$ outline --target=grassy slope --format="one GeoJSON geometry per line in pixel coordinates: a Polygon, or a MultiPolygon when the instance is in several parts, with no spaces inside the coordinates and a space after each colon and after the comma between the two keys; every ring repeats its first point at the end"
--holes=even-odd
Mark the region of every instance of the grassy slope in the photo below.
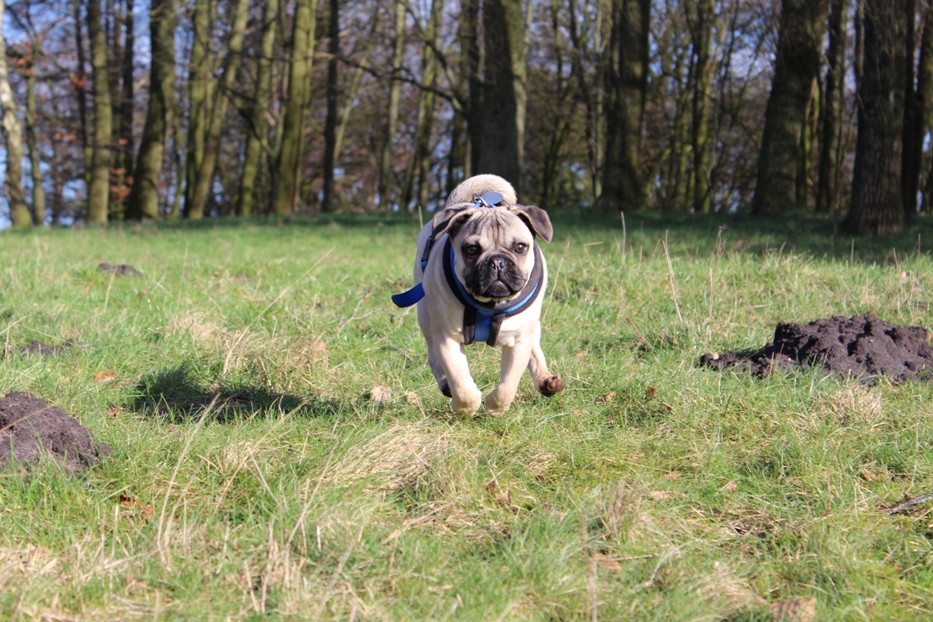
{"type": "MultiPolygon", "coordinates": [[[[925,222],[904,237],[850,242],[824,221],[790,220],[762,225],[740,219],[655,215],[629,218],[624,249],[620,222],[567,213],[557,218],[555,241],[547,249],[552,281],[545,307],[544,350],[569,387],[550,401],[537,395],[526,377],[511,411],[499,418],[454,419],[432,379],[414,314],[392,308],[388,296],[409,286],[417,224],[403,217],[320,218],[286,226],[260,222],[0,234],[0,340],[9,349],[35,339],[83,344],[65,357],[42,359],[10,355],[0,362],[0,393],[27,390],[72,413],[114,452],[83,478],[69,479],[48,466],[29,477],[0,477],[0,618],[107,619],[243,619],[259,613],[298,618],[443,619],[759,619],[772,603],[815,597],[820,620],[923,618],[933,601],[931,518],[923,511],[887,518],[877,505],[933,489],[931,386],[918,384],[865,386],[815,371],[757,380],[695,368],[700,353],[761,346],[779,321],[873,312],[895,323],[933,326],[933,228],[925,222]],[[145,273],[139,278],[112,277],[95,269],[103,261],[132,264],[145,273]],[[390,400],[376,403],[366,393],[377,385],[392,389],[390,400]],[[94,382],[98,372],[116,372],[113,382],[94,382]]],[[[469,350],[476,381],[489,388],[498,370],[495,350],[479,346],[469,350]]]]}

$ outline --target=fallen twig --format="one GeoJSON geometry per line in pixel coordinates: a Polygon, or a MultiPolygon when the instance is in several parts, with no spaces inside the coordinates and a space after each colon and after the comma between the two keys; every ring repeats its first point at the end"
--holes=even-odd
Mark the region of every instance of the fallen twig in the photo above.
{"type": "Polygon", "coordinates": [[[929,492],[910,499],[885,512],[886,515],[892,515],[933,499],[933,492],[929,492]]]}

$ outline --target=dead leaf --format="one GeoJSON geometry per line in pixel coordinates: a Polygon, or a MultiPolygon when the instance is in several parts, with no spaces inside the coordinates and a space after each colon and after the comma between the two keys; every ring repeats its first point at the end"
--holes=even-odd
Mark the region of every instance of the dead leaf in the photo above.
{"type": "Polygon", "coordinates": [[[679,479],[680,475],[680,473],[676,471],[671,471],[662,476],[664,479],[675,480],[679,479]]]}
{"type": "Polygon", "coordinates": [[[650,498],[655,501],[668,501],[676,497],[676,493],[671,491],[652,491],[648,494],[650,498]]]}
{"type": "Polygon", "coordinates": [[[617,396],[617,392],[610,392],[600,396],[595,399],[595,404],[603,404],[611,402],[617,396]]]}
{"type": "Polygon", "coordinates": [[[600,568],[609,572],[616,573],[621,571],[621,565],[618,559],[609,556],[602,553],[597,553],[593,556],[600,568]]]}
{"type": "Polygon", "coordinates": [[[867,469],[863,469],[859,471],[860,477],[864,480],[868,482],[886,481],[886,480],[890,479],[887,473],[876,473],[871,471],[867,469]]]}
{"type": "Polygon", "coordinates": [[[645,395],[647,399],[651,399],[655,398],[659,394],[659,390],[653,386],[648,386],[645,390],[645,395]]]}
{"type": "Polygon", "coordinates": [[[493,492],[496,488],[498,484],[497,480],[494,478],[488,482],[486,486],[486,489],[491,495],[493,492]]]}
{"type": "Polygon", "coordinates": [[[810,598],[806,599],[797,599],[770,604],[769,610],[773,621],[812,622],[816,619],[816,598],[810,598]]]}
{"type": "Polygon", "coordinates": [[[391,389],[387,387],[378,385],[369,390],[369,396],[371,400],[377,403],[383,403],[391,400],[391,389]]]}
{"type": "Polygon", "coordinates": [[[116,371],[102,371],[97,374],[94,378],[94,383],[107,383],[115,381],[116,377],[116,371]]]}
{"type": "Polygon", "coordinates": [[[416,392],[412,391],[408,391],[405,395],[406,403],[414,407],[419,408],[421,407],[421,402],[420,398],[416,392]]]}
{"type": "Polygon", "coordinates": [[[154,511],[154,507],[143,503],[139,499],[133,498],[121,493],[119,499],[119,503],[125,508],[138,511],[138,515],[144,518],[148,518],[154,511]]]}
{"type": "Polygon", "coordinates": [[[123,412],[123,408],[115,405],[108,406],[107,413],[108,417],[114,418],[115,417],[123,412]]]}
{"type": "Polygon", "coordinates": [[[724,492],[728,492],[732,493],[737,491],[737,483],[734,481],[730,481],[721,488],[720,490],[724,492]]]}

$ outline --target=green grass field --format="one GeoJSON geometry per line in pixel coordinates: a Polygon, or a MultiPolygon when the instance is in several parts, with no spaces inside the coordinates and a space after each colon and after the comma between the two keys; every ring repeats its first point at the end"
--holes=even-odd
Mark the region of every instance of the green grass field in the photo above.
{"type": "MultiPolygon", "coordinates": [[[[832,221],[797,217],[771,223],[730,216],[628,215],[624,237],[621,220],[570,212],[555,215],[555,241],[545,248],[552,280],[544,306],[543,350],[568,387],[554,399],[540,397],[526,375],[513,408],[501,417],[456,418],[434,384],[414,312],[395,309],[388,296],[410,286],[417,217],[375,215],[237,222],[0,233],[0,392],[29,391],[72,414],[113,452],[81,477],[68,477],[53,466],[0,476],[0,620],[246,619],[511,620],[765,620],[798,607],[797,620],[919,620],[933,615],[933,519],[930,504],[890,517],[880,508],[933,489],[933,389],[929,384],[873,385],[812,371],[756,379],[696,367],[702,353],[752,348],[768,342],[777,322],[873,312],[892,323],[933,326],[933,224],[925,219],[903,237],[853,240],[835,233],[832,221]],[[14,350],[32,340],[78,343],[66,356],[23,357],[14,350]],[[100,262],[132,264],[144,275],[124,278],[96,270],[100,262]]],[[[498,373],[497,351],[474,345],[469,353],[475,379],[487,391],[498,373]]]]}

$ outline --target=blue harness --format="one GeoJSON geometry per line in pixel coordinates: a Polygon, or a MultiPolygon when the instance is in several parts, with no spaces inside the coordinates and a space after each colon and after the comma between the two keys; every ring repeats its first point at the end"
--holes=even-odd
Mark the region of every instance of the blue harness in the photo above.
{"type": "MultiPolygon", "coordinates": [[[[520,313],[533,303],[540,292],[543,279],[542,259],[537,242],[533,246],[535,257],[535,264],[533,273],[517,298],[517,302],[480,302],[468,293],[459,280],[454,269],[455,255],[449,236],[443,252],[443,267],[448,286],[464,308],[463,321],[463,330],[464,344],[468,345],[480,340],[495,347],[502,321],[507,317],[520,313]]],[[[409,307],[419,302],[425,295],[422,282],[400,294],[392,295],[392,301],[399,307],[409,307]]],[[[475,207],[492,207],[502,199],[498,193],[487,193],[482,196],[474,196],[475,207]]],[[[434,241],[433,234],[427,243],[421,259],[422,271],[426,268],[434,241]]]]}

